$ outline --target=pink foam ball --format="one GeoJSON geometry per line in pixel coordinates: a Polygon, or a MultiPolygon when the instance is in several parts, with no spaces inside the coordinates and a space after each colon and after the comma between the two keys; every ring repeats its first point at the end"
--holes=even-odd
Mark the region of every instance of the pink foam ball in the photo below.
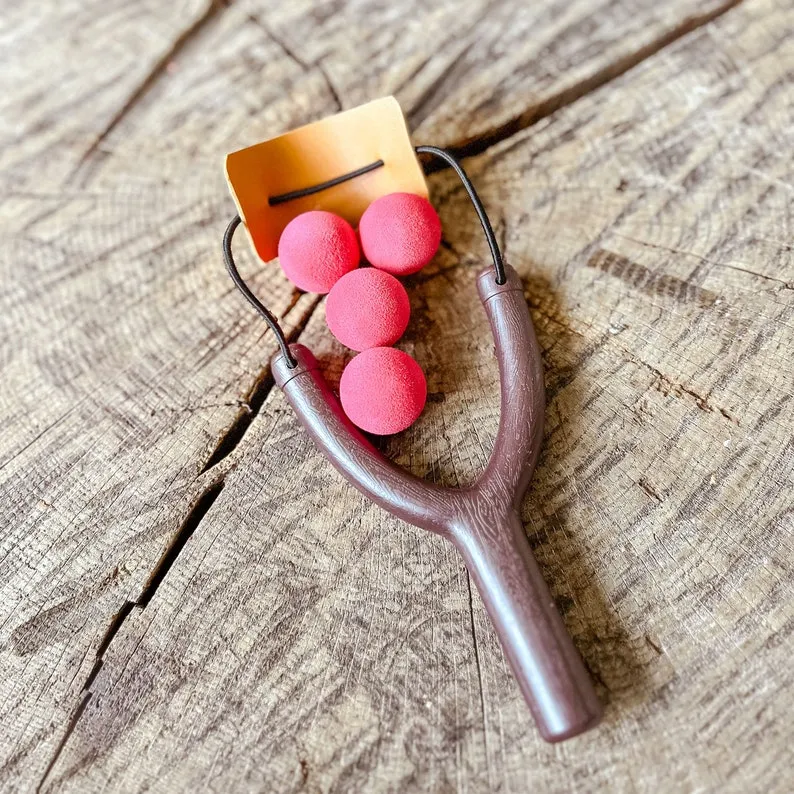
{"type": "Polygon", "coordinates": [[[343,372],[340,383],[340,398],[343,409],[350,420],[361,429],[377,435],[386,435],[396,433],[406,429],[419,417],[425,405],[427,392],[425,377],[419,364],[407,353],[391,347],[376,347],[363,351],[350,361],[343,372]]]}
{"type": "Polygon", "coordinates": [[[293,284],[304,291],[322,294],[327,293],[341,276],[359,267],[360,251],[355,232],[350,224],[338,215],[324,211],[310,211],[297,216],[290,221],[282,232],[278,246],[279,261],[286,276],[293,284]]]}
{"type": "Polygon", "coordinates": [[[381,197],[372,202],[362,215],[359,224],[359,232],[362,249],[368,261],[375,267],[395,275],[405,275],[417,272],[432,260],[439,246],[442,234],[440,219],[430,202],[424,197],[409,193],[393,193],[381,197]]]}
{"type": "Polygon", "coordinates": [[[392,345],[402,336],[408,324],[410,316],[410,302],[405,288],[394,276],[373,268],[361,268],[350,272],[341,277],[331,289],[326,302],[326,319],[329,329],[340,342],[353,350],[362,351],[369,348],[392,345]]]}

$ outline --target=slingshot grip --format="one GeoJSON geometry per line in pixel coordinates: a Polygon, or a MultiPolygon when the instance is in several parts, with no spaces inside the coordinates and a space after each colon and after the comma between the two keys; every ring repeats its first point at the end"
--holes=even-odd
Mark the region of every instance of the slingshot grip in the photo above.
{"type": "Polygon", "coordinates": [[[348,481],[383,508],[408,522],[448,537],[461,552],[474,579],[526,701],[546,741],[559,741],[577,735],[598,723],[602,710],[582,661],[566,631],[531,552],[517,512],[538,457],[542,436],[545,398],[540,354],[518,274],[507,266],[505,284],[498,285],[490,268],[478,277],[478,289],[492,329],[501,382],[501,411],[496,443],[488,465],[476,483],[465,489],[450,489],[421,480],[389,461],[350,423],[324,379],[311,352],[301,344],[289,346],[297,365],[291,369],[280,352],[271,359],[274,376],[310,436],[348,481]]]}
{"type": "Polygon", "coordinates": [[[476,585],[522,693],[544,739],[550,742],[557,742],[578,735],[598,723],[602,710],[584,665],[567,632],[531,551],[518,515],[512,511],[506,516],[481,513],[469,516],[454,533],[455,544],[461,553],[476,585]]]}

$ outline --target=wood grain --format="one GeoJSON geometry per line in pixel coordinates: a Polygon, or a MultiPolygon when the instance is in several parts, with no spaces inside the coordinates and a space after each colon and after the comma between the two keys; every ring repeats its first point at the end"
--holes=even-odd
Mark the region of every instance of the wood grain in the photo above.
{"type": "Polygon", "coordinates": [[[267,5],[244,0],[232,4],[175,56],[160,76],[104,138],[102,146],[74,177],[78,182],[89,178],[94,185],[118,177],[137,182],[185,179],[185,156],[217,162],[224,153],[252,144],[304,122],[324,117],[332,109],[350,108],[380,96],[395,94],[405,111],[416,142],[479,151],[608,81],[660,48],[736,5],[737,0],[673,0],[662,4],[651,0],[577,0],[565,3],[553,0],[531,3],[484,0],[383,3],[372,0],[305,0],[267,5]]]}
{"type": "Polygon", "coordinates": [[[221,6],[208,0],[183,0],[165,5],[148,0],[132,4],[121,1],[69,0],[37,4],[36,10],[22,4],[4,3],[0,29],[3,51],[3,68],[0,80],[0,176],[5,187],[21,191],[38,191],[63,183],[86,157],[95,151],[142,88],[158,75],[183,43],[210,22],[221,6]]]}
{"type": "MultiPolygon", "coordinates": [[[[657,790],[661,784],[781,788],[787,637],[786,555],[790,550],[786,489],[791,480],[787,315],[792,281],[786,149],[790,5],[753,2],[705,25],[734,3],[676,3],[406,4],[171,4],[46,3],[3,10],[0,133],[1,400],[0,781],[6,790],[31,790],[55,759],[47,787],[189,790],[193,788],[336,789],[577,789],[615,774],[619,786],[657,790]],[[612,692],[613,716],[601,745],[555,752],[539,747],[464,570],[447,547],[382,517],[339,483],[305,439],[264,375],[272,343],[226,282],[217,248],[229,206],[219,162],[224,152],[376,95],[396,91],[423,142],[485,147],[587,93],[664,46],[640,68],[472,164],[514,263],[525,277],[547,360],[550,406],[546,460],[526,513],[531,538],[588,661],[612,692]],[[702,760],[693,759],[697,724],[711,743],[702,760]],[[752,724],[733,714],[741,700],[759,712],[752,724]],[[693,697],[701,723],[679,704],[693,697]],[[670,48],[672,40],[701,24],[702,30],[670,48]],[[672,524],[688,534],[659,534],[672,524]]],[[[468,208],[451,180],[433,183],[449,239],[435,267],[415,280],[412,345],[429,373],[432,404],[422,425],[386,449],[417,472],[449,485],[471,479],[487,457],[498,417],[495,373],[471,280],[483,254],[468,208]]],[[[272,270],[256,273],[256,286],[297,331],[312,311],[272,270]]],[[[304,337],[338,374],[341,351],[328,346],[319,313],[304,337]]]]}
{"type": "MultiPolygon", "coordinates": [[[[749,0],[616,80],[470,163],[470,172],[500,229],[509,262],[523,275],[547,366],[547,445],[523,513],[527,533],[577,642],[610,704],[601,730],[553,749],[540,743],[460,561],[442,540],[401,524],[365,502],[337,476],[300,430],[279,392],[273,391],[233,455],[223,489],[144,609],[133,609],[106,651],[86,706],[47,781],[50,789],[186,790],[432,791],[788,791],[791,696],[792,373],[788,363],[794,353],[791,164],[784,142],[794,123],[788,66],[792,62],[791,3],[749,0]]],[[[414,319],[404,345],[427,369],[431,400],[422,422],[383,448],[414,472],[449,486],[470,481],[487,459],[498,422],[498,376],[472,281],[486,254],[464,197],[452,178],[441,174],[432,181],[447,240],[435,264],[410,282],[414,319]]],[[[338,377],[345,353],[329,339],[319,310],[300,338],[325,360],[329,378],[338,377]]]]}

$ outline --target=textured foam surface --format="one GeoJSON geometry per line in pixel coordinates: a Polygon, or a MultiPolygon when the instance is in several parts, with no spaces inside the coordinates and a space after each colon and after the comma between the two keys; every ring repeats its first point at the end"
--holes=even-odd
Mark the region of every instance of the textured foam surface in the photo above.
{"type": "Polygon", "coordinates": [[[326,319],[329,329],[340,342],[353,350],[361,351],[374,347],[393,345],[404,333],[410,319],[410,302],[405,288],[394,276],[374,268],[360,268],[343,275],[331,289],[326,302],[326,319]]]}
{"type": "Polygon", "coordinates": [[[393,434],[406,429],[419,417],[425,405],[427,389],[425,377],[419,364],[407,353],[391,347],[375,347],[360,353],[347,364],[340,382],[340,398],[342,406],[349,419],[358,427],[368,432],[379,435],[393,434]]]}
{"type": "Polygon", "coordinates": [[[442,232],[439,217],[427,198],[409,193],[392,193],[376,199],[363,213],[358,226],[362,249],[367,259],[373,266],[395,275],[405,275],[417,272],[431,261],[439,246],[442,232]]]}
{"type": "Polygon", "coordinates": [[[357,267],[360,260],[360,250],[355,231],[348,222],[333,213],[322,211],[310,211],[297,216],[287,225],[281,235],[278,246],[279,261],[286,276],[293,284],[304,291],[322,294],[327,293],[340,278],[357,267]]]}

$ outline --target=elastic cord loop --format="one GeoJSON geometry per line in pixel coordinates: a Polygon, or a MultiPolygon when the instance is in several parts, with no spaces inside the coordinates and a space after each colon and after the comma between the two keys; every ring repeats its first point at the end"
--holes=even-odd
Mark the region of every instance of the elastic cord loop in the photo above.
{"type": "Polygon", "coordinates": [[[285,336],[276,318],[258,299],[243,280],[238,271],[232,253],[232,240],[234,233],[241,222],[240,215],[235,215],[228,225],[223,237],[223,254],[227,270],[235,284],[248,301],[264,319],[275,335],[280,348],[290,369],[296,368],[297,362],[291,353],[285,336]]]}
{"type": "Polygon", "coordinates": [[[462,166],[454,156],[446,150],[432,146],[416,146],[415,151],[420,154],[430,154],[443,160],[453,168],[465,188],[478,216],[491,251],[496,275],[496,283],[501,286],[507,281],[501,252],[485,209],[474,187],[462,166]]]}

